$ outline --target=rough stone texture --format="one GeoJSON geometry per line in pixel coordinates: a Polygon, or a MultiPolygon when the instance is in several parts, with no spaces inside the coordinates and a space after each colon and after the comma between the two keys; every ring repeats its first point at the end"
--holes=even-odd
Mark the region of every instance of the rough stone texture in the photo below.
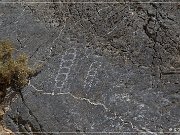
{"type": "Polygon", "coordinates": [[[4,118],[7,127],[18,134],[18,132],[41,132],[41,134],[55,134],[55,132],[72,132],[76,133],[111,132],[142,134],[159,134],[156,132],[169,132],[169,134],[178,134],[180,130],[180,42],[180,3],[99,3],[67,3],[58,3],[54,1],[51,3],[30,3],[0,4],[0,39],[11,39],[16,46],[18,52],[25,52],[30,56],[31,64],[42,63],[46,64],[40,74],[30,80],[29,85],[22,90],[22,96],[17,97],[10,105],[10,109],[4,118]]]}

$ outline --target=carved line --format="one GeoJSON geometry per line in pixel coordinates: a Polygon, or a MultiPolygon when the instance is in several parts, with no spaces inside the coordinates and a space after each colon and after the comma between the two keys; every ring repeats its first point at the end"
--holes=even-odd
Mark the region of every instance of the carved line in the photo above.
{"type": "MultiPolygon", "coordinates": [[[[56,77],[55,78],[55,88],[58,88],[60,91],[60,93],[62,89],[66,83],[67,82],[71,67],[73,66],[75,58],[76,58],[76,50],[74,47],[73,50],[75,52],[71,53],[67,53],[69,52],[67,50],[63,56],[62,55],[61,64],[60,62],[58,73],[56,77]],[[64,57],[69,55],[73,55],[73,58],[68,59],[70,60],[65,60],[64,57]],[[68,66],[63,66],[62,67],[63,63],[68,62],[70,61],[72,63],[68,66]],[[62,75],[65,75],[65,78],[62,80],[58,80],[58,77],[62,75]],[[63,68],[68,69],[66,73],[62,72],[61,72],[63,68]],[[62,81],[62,83],[60,87],[58,86],[58,82],[59,82],[62,81]]],[[[52,95],[56,94],[55,93],[55,89],[53,89],[52,95]]]]}
{"type": "Polygon", "coordinates": [[[99,62],[96,62],[98,61],[91,63],[91,64],[88,71],[87,75],[84,82],[85,83],[84,86],[85,89],[88,85],[88,89],[86,90],[89,90],[91,88],[93,80],[94,80],[96,75],[97,75],[97,71],[101,66],[101,64],[97,65],[99,66],[95,68],[92,68],[93,66],[94,65],[99,62]],[[87,81],[89,77],[90,79],[91,77],[90,81],[87,81]],[[93,74],[90,74],[91,71],[93,74]]]}

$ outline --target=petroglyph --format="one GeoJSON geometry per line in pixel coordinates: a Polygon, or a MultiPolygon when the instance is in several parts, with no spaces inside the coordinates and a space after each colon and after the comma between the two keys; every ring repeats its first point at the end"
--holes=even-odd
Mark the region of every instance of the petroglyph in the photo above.
{"type": "Polygon", "coordinates": [[[70,73],[70,71],[73,66],[76,56],[76,49],[74,48],[67,50],[64,55],[63,55],[60,63],[58,72],[56,77],[55,78],[55,88],[58,88],[58,92],[57,90],[56,92],[54,88],[52,94],[53,95],[56,93],[61,93],[61,91],[64,87],[68,79],[68,77],[70,73]]]}
{"type": "Polygon", "coordinates": [[[38,87],[33,90],[39,91],[44,94],[51,95],[58,95],[58,93],[65,93],[73,91],[78,87],[80,86],[86,92],[90,91],[90,90],[95,88],[97,85],[99,80],[98,73],[104,68],[104,64],[102,67],[101,58],[97,57],[92,50],[93,49],[82,48],[81,49],[73,47],[69,49],[63,54],[55,57],[50,61],[53,63],[48,64],[46,68],[43,72],[45,73],[41,75],[40,74],[39,78],[45,77],[47,81],[42,81],[39,79],[39,82],[33,82],[31,86],[38,87]],[[80,84],[77,87],[76,84],[80,84]],[[57,65],[55,64],[59,64],[59,66],[57,65]]]}
{"type": "Polygon", "coordinates": [[[101,66],[101,63],[97,61],[96,61],[94,62],[90,65],[88,72],[87,71],[87,75],[86,78],[84,82],[84,88],[88,90],[91,88],[93,83],[94,83],[95,86],[97,82],[95,81],[94,81],[97,74],[98,70],[101,66]]]}
{"type": "MultiPolygon", "coordinates": [[[[39,75],[39,82],[35,81],[35,82],[32,81],[31,87],[34,86],[34,90],[39,91],[39,89],[42,94],[51,95],[57,95],[60,93],[67,93],[76,92],[76,90],[80,90],[80,89],[86,93],[91,92],[102,85],[107,79],[112,81],[112,79],[107,72],[112,72],[116,73],[110,67],[108,63],[104,64],[101,63],[105,60],[100,56],[95,55],[93,50],[89,48],[85,48],[71,47],[71,48],[67,50],[62,54],[55,57],[54,57],[44,70],[43,72],[44,74],[39,75]],[[45,78],[46,81],[42,81],[41,78],[45,78]]],[[[113,80],[113,84],[117,84],[118,78],[117,80],[113,80]]]]}

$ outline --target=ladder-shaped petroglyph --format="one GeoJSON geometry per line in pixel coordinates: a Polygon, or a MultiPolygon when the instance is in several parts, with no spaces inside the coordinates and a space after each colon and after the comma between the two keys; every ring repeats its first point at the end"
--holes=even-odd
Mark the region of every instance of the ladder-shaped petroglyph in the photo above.
{"type": "Polygon", "coordinates": [[[98,70],[99,68],[100,70],[101,64],[101,63],[97,61],[96,61],[92,63],[91,64],[87,73],[87,75],[84,82],[84,86],[85,90],[90,90],[93,84],[95,86],[97,83],[97,81],[95,81],[98,70]]]}
{"type": "MultiPolygon", "coordinates": [[[[98,71],[101,69],[102,65],[101,61],[100,61],[95,57],[90,55],[93,54],[93,52],[90,48],[89,50],[87,49],[85,50],[74,47],[72,47],[66,51],[61,55],[57,57],[55,61],[59,63],[58,67],[55,66],[57,71],[56,70],[55,76],[53,73],[53,80],[51,84],[48,82],[46,83],[48,83],[45,89],[47,92],[46,93],[43,89],[44,93],[42,94],[53,95],[58,95],[62,93],[66,93],[73,88],[77,86],[72,82],[75,78],[80,76],[81,74],[80,68],[82,70],[87,70],[84,72],[85,71],[81,72],[85,74],[85,76],[84,80],[81,85],[85,90],[89,91],[96,86],[97,86],[99,79],[98,75],[98,71]],[[84,68],[82,69],[83,66],[82,66],[85,61],[84,68]],[[77,70],[79,71],[77,73],[73,73],[77,70]],[[90,63],[88,62],[93,61],[90,63]],[[86,62],[87,60],[87,64],[86,62]]],[[[80,80],[75,80],[78,81],[80,80]]]]}
{"type": "Polygon", "coordinates": [[[52,95],[56,94],[61,93],[62,90],[67,82],[70,72],[72,65],[73,67],[74,61],[76,58],[76,49],[74,48],[70,48],[72,49],[67,50],[63,56],[62,55],[61,61],[60,63],[58,72],[55,78],[55,88],[52,93],[52,95]]]}

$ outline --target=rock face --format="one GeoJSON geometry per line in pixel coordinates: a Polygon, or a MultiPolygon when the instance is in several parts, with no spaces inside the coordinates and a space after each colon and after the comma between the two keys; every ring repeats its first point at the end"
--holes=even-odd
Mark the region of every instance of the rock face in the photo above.
{"type": "Polygon", "coordinates": [[[41,134],[54,134],[62,132],[81,133],[109,132],[124,133],[122,132],[131,133],[159,134],[156,132],[172,133],[179,133],[180,129],[180,41],[180,4],[175,2],[167,3],[107,3],[109,2],[99,3],[95,2],[89,3],[59,3],[55,1],[49,3],[0,3],[0,35],[1,39],[9,39],[13,41],[18,51],[27,53],[30,57],[30,61],[32,65],[40,62],[45,64],[41,72],[35,77],[30,80],[29,85],[22,90],[22,95],[13,100],[7,113],[4,118],[7,127],[17,134],[29,132],[35,132],[41,134]]]}

